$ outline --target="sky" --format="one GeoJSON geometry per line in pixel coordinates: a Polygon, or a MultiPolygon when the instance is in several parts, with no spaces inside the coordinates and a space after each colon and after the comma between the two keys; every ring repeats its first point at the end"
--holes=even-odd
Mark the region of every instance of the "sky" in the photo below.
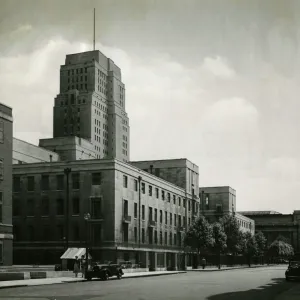
{"type": "Polygon", "coordinates": [[[181,0],[99,0],[95,1],[85,0],[31,0],[0,0],[0,101],[12,107],[14,115],[14,136],[36,144],[40,138],[52,137],[52,119],[54,100],[59,90],[59,67],[63,65],[66,54],[92,50],[93,34],[93,8],[96,7],[96,48],[112,59],[122,70],[122,79],[126,86],[126,107],[130,120],[131,133],[130,144],[130,160],[143,160],[177,158],[187,158],[199,166],[199,186],[231,186],[237,192],[237,210],[273,210],[288,214],[300,208],[298,194],[300,187],[300,144],[298,130],[300,123],[299,113],[300,77],[300,1],[282,0],[181,0]]]}

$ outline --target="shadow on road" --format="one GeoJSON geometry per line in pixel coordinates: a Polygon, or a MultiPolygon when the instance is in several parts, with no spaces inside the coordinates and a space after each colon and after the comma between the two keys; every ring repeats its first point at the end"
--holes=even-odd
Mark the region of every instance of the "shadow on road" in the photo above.
{"type": "Polygon", "coordinates": [[[299,282],[286,282],[284,278],[273,278],[271,283],[269,284],[258,287],[258,288],[245,291],[241,291],[225,293],[214,295],[207,297],[207,300],[223,300],[227,299],[234,300],[271,300],[280,294],[292,288],[295,284],[299,284],[299,282]]]}

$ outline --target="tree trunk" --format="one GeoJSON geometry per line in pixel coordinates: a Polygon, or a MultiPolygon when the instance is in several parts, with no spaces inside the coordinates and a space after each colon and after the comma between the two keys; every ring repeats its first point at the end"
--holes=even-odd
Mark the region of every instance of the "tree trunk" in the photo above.
{"type": "Polygon", "coordinates": [[[221,252],[219,249],[218,258],[218,269],[221,269],[221,252]]]}

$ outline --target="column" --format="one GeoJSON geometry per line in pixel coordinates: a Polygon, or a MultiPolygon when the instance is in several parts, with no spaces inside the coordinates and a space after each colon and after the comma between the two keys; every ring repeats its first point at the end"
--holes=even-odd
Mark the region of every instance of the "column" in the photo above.
{"type": "Polygon", "coordinates": [[[154,271],[157,271],[157,253],[155,252],[153,252],[153,262],[154,266],[153,264],[154,271]]]}
{"type": "Polygon", "coordinates": [[[174,270],[177,271],[178,269],[178,253],[174,253],[174,270]]]}
{"type": "Polygon", "coordinates": [[[164,267],[166,271],[167,269],[167,252],[164,252],[163,256],[164,254],[164,267]]]}

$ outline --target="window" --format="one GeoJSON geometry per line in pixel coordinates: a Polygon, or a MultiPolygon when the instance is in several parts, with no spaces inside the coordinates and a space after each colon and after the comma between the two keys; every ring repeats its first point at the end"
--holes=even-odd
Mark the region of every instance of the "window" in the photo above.
{"type": "Polygon", "coordinates": [[[13,176],[13,192],[20,192],[21,188],[21,183],[20,176],[13,176]]]}
{"type": "Polygon", "coordinates": [[[164,242],[166,246],[168,244],[167,241],[167,232],[165,232],[164,242]]]}
{"type": "Polygon", "coordinates": [[[138,214],[138,204],[136,203],[134,203],[134,218],[137,218],[138,214]]]}
{"type": "Polygon", "coordinates": [[[27,190],[30,191],[34,191],[35,185],[34,176],[30,176],[28,177],[27,178],[27,190]]]}
{"type": "Polygon", "coordinates": [[[137,235],[138,237],[137,232],[137,227],[134,227],[134,241],[137,242],[137,235]]]}
{"type": "Polygon", "coordinates": [[[153,186],[149,185],[149,196],[152,196],[152,187],[153,186]]]}
{"type": "Polygon", "coordinates": [[[169,233],[169,245],[172,245],[172,233],[169,233]]]}
{"type": "Polygon", "coordinates": [[[0,143],[4,143],[4,122],[0,121],[0,143]]]}
{"type": "Polygon", "coordinates": [[[177,217],[175,213],[174,216],[174,226],[177,226],[177,217]]]}
{"type": "Polygon", "coordinates": [[[101,185],[102,177],[101,178],[101,173],[92,173],[92,183],[93,187],[95,185],[101,185]]]}
{"type": "Polygon", "coordinates": [[[129,227],[127,223],[123,224],[123,240],[124,242],[128,242],[128,227],[129,227]]]}
{"type": "Polygon", "coordinates": [[[157,244],[158,242],[158,235],[156,229],[154,232],[154,243],[157,244]]]}
{"type": "Polygon", "coordinates": [[[181,199],[182,198],[178,197],[178,206],[181,206],[181,199]]]}
{"type": "Polygon", "coordinates": [[[101,219],[102,217],[102,208],[101,204],[102,200],[100,197],[94,197],[96,198],[91,198],[91,214],[93,219],[101,219]]]}
{"type": "Polygon", "coordinates": [[[152,207],[149,207],[149,218],[148,216],[150,222],[151,221],[153,220],[153,211],[152,207]]]}
{"type": "Polygon", "coordinates": [[[2,210],[3,212],[2,206],[3,208],[3,192],[0,192],[0,223],[4,222],[3,221],[3,213],[2,210]]]}
{"type": "Polygon", "coordinates": [[[174,246],[178,245],[177,244],[177,236],[178,235],[174,234],[174,246]]]}
{"type": "Polygon", "coordinates": [[[28,199],[27,202],[27,216],[34,216],[34,200],[32,199],[28,199]]]}
{"type": "Polygon", "coordinates": [[[27,232],[28,236],[28,240],[30,241],[34,241],[35,237],[35,234],[33,226],[29,225],[31,226],[28,226],[27,232]]]}
{"type": "Polygon", "coordinates": [[[182,216],[178,215],[178,226],[181,227],[182,226],[181,222],[182,224],[181,220],[181,217],[182,216]]]}
{"type": "Polygon", "coordinates": [[[162,200],[165,200],[165,193],[162,189],[161,193],[162,197],[162,200]]]}
{"type": "Polygon", "coordinates": [[[3,159],[0,159],[0,180],[1,182],[4,178],[3,179],[4,175],[4,166],[3,159]]]}
{"type": "Polygon", "coordinates": [[[172,213],[170,213],[170,225],[172,225],[172,213]]]}
{"type": "Polygon", "coordinates": [[[78,173],[74,174],[72,174],[72,188],[75,189],[80,189],[80,177],[78,173]]]}
{"type": "Polygon", "coordinates": [[[57,199],[56,202],[56,211],[57,215],[63,215],[64,213],[64,203],[63,199],[57,199]]]}
{"type": "Polygon", "coordinates": [[[134,191],[138,191],[138,181],[134,179],[134,191]]]}
{"type": "Polygon", "coordinates": [[[156,197],[158,200],[159,196],[159,189],[157,188],[155,188],[156,197]]]}
{"type": "Polygon", "coordinates": [[[78,241],[80,240],[79,233],[79,228],[78,224],[73,224],[73,239],[74,241],[78,241]]]}
{"type": "Polygon", "coordinates": [[[63,240],[64,236],[64,229],[63,225],[57,225],[57,236],[59,240],[63,240]]]}
{"type": "Polygon", "coordinates": [[[167,212],[165,212],[165,224],[169,223],[167,221],[168,217],[167,216],[167,212]]]}
{"type": "Polygon", "coordinates": [[[48,241],[52,239],[50,237],[51,233],[50,226],[48,225],[44,225],[43,228],[43,239],[44,241],[48,241]]]}
{"type": "Polygon", "coordinates": [[[142,205],[142,220],[145,220],[145,205],[142,205]]]}
{"type": "Polygon", "coordinates": [[[163,234],[161,230],[160,232],[160,243],[162,246],[163,242],[163,234]]]}
{"type": "Polygon", "coordinates": [[[126,188],[128,187],[128,177],[125,175],[123,175],[123,187],[126,188]]]}
{"type": "Polygon", "coordinates": [[[154,214],[154,221],[157,222],[157,210],[155,207],[154,214]]]}
{"type": "Polygon", "coordinates": [[[123,213],[123,214],[125,217],[128,216],[128,201],[126,200],[124,200],[123,213]]]}
{"type": "Polygon", "coordinates": [[[164,211],[160,210],[160,222],[162,225],[163,221],[163,212],[164,211]]]}
{"type": "Polygon", "coordinates": [[[142,228],[142,243],[145,243],[145,230],[146,229],[142,228]]]}
{"type": "Polygon", "coordinates": [[[177,196],[173,195],[173,204],[176,205],[176,197],[177,196]]]}
{"type": "Polygon", "coordinates": [[[56,180],[57,190],[63,190],[64,188],[64,175],[56,175],[56,180]]]}
{"type": "Polygon", "coordinates": [[[186,199],[183,199],[183,207],[186,208],[186,199]]]}
{"type": "Polygon", "coordinates": [[[145,194],[145,183],[142,183],[141,188],[142,186],[142,193],[145,194]]]}
{"type": "Polygon", "coordinates": [[[188,201],[188,211],[192,210],[191,209],[191,201],[188,201]]]}
{"type": "Polygon", "coordinates": [[[42,175],[41,180],[41,187],[42,191],[50,190],[49,189],[49,175],[42,175]]]}
{"type": "Polygon", "coordinates": [[[49,214],[49,198],[45,196],[42,199],[42,216],[48,216],[49,214]]]}
{"type": "Polygon", "coordinates": [[[153,244],[153,228],[150,227],[148,230],[148,232],[149,244],[153,244]]]}
{"type": "Polygon", "coordinates": [[[80,202],[78,197],[74,197],[72,200],[72,211],[73,215],[79,215],[80,211],[80,202]]]}
{"type": "Polygon", "coordinates": [[[20,214],[20,200],[17,198],[13,197],[13,204],[12,202],[13,210],[13,216],[19,216],[20,214]]]}
{"type": "Polygon", "coordinates": [[[170,201],[171,197],[170,193],[167,193],[167,199],[169,203],[170,201]]]}

